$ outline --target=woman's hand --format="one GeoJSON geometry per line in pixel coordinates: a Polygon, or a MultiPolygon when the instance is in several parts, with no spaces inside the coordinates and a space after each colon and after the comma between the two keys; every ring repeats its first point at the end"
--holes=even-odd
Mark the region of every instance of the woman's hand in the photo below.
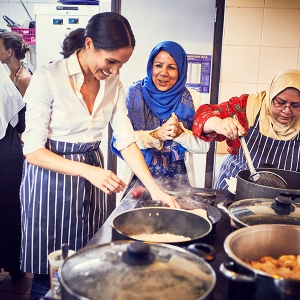
{"type": "Polygon", "coordinates": [[[86,179],[88,180],[94,185],[99,188],[105,193],[109,195],[113,193],[118,193],[122,191],[123,191],[126,186],[126,185],[116,174],[109,170],[104,169],[97,167],[92,166],[91,171],[90,169],[87,175],[86,174],[86,179]]]}
{"type": "Polygon", "coordinates": [[[227,138],[233,140],[237,138],[238,136],[238,131],[239,131],[244,135],[246,131],[245,130],[238,120],[235,119],[230,117],[223,119],[222,119],[218,117],[213,117],[209,119],[208,119],[205,124],[205,132],[209,133],[210,132],[215,132],[218,134],[224,135],[227,138]]]}
{"type": "Polygon", "coordinates": [[[183,133],[183,131],[180,126],[180,124],[177,117],[173,112],[172,115],[169,120],[165,123],[157,130],[156,131],[156,135],[159,140],[164,141],[169,140],[173,140],[177,137],[183,133]]]}
{"type": "Polygon", "coordinates": [[[98,167],[92,166],[88,164],[76,161],[69,160],[62,157],[44,148],[42,148],[26,155],[26,158],[29,163],[39,166],[39,167],[48,169],[62,174],[74,176],[79,176],[84,178],[90,181],[94,185],[100,189],[106,194],[117,193],[124,190],[126,184],[111,171],[98,167]]]}
{"type": "Polygon", "coordinates": [[[161,200],[163,202],[163,206],[169,206],[171,208],[176,208],[180,209],[181,207],[177,201],[171,196],[165,193],[161,190],[160,189],[153,194],[151,193],[152,200],[161,200]]]}

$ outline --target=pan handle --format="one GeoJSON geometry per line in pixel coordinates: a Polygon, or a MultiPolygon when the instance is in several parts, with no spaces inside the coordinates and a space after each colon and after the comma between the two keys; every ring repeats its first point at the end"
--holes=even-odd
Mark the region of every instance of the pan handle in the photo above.
{"type": "Polygon", "coordinates": [[[249,276],[244,274],[240,274],[231,270],[233,268],[234,264],[234,262],[229,262],[225,263],[221,263],[219,269],[223,276],[229,280],[235,282],[254,283],[256,282],[256,276],[249,276]]]}
{"type": "Polygon", "coordinates": [[[227,214],[227,215],[231,215],[230,214],[228,210],[229,206],[235,201],[229,200],[224,200],[217,204],[217,208],[221,211],[227,214]]]}
{"type": "Polygon", "coordinates": [[[193,243],[184,248],[189,251],[201,257],[207,261],[213,261],[215,257],[216,253],[215,249],[211,245],[203,243],[193,243]]]}

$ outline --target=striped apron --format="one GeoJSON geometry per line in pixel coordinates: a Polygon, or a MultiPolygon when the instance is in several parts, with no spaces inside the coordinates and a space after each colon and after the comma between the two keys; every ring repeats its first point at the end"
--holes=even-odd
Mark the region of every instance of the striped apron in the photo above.
{"type": "MultiPolygon", "coordinates": [[[[48,274],[48,264],[47,257],[52,251],[61,249],[62,243],[68,243],[70,249],[77,250],[85,246],[105,221],[107,217],[107,200],[104,193],[98,188],[94,186],[85,178],[60,174],[49,170],[38,167],[29,163],[25,159],[23,167],[23,176],[20,190],[22,222],[22,238],[21,269],[27,272],[39,274],[48,274]]],[[[89,143],[70,143],[47,140],[46,148],[68,159],[85,163],[96,166],[103,167],[103,156],[99,147],[101,142],[89,143]]]]}
{"type": "MultiPolygon", "coordinates": [[[[247,144],[254,167],[257,168],[262,165],[270,165],[275,168],[293,171],[300,172],[300,131],[294,139],[285,141],[272,139],[261,134],[259,130],[259,114],[258,114],[254,123],[245,137],[246,144],[247,144]]],[[[215,184],[215,189],[228,189],[228,186],[224,178],[236,177],[239,172],[249,168],[246,161],[244,153],[241,147],[240,148],[238,154],[234,155],[229,154],[221,166],[219,175],[215,184]]]]}

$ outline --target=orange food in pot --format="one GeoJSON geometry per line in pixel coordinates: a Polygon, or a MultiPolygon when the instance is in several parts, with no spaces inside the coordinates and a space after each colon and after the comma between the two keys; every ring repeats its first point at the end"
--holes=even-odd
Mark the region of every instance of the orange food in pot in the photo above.
{"type": "Polygon", "coordinates": [[[257,261],[253,261],[247,262],[249,265],[256,269],[264,272],[276,278],[281,277],[285,279],[293,279],[300,280],[300,255],[282,255],[277,259],[270,256],[265,256],[261,258],[257,261]]]}

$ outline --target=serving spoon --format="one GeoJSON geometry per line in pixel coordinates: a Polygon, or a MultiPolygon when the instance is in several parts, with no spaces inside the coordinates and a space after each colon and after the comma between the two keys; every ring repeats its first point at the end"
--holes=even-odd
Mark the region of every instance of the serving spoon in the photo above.
{"type": "MultiPolygon", "coordinates": [[[[238,129],[238,136],[241,143],[241,146],[243,150],[250,173],[248,180],[257,184],[264,186],[276,188],[287,189],[288,187],[287,182],[279,175],[273,172],[267,171],[256,171],[252,162],[248,148],[244,137],[240,131],[238,129]]],[[[236,115],[234,115],[234,119],[238,121],[238,119],[236,115]]]]}

